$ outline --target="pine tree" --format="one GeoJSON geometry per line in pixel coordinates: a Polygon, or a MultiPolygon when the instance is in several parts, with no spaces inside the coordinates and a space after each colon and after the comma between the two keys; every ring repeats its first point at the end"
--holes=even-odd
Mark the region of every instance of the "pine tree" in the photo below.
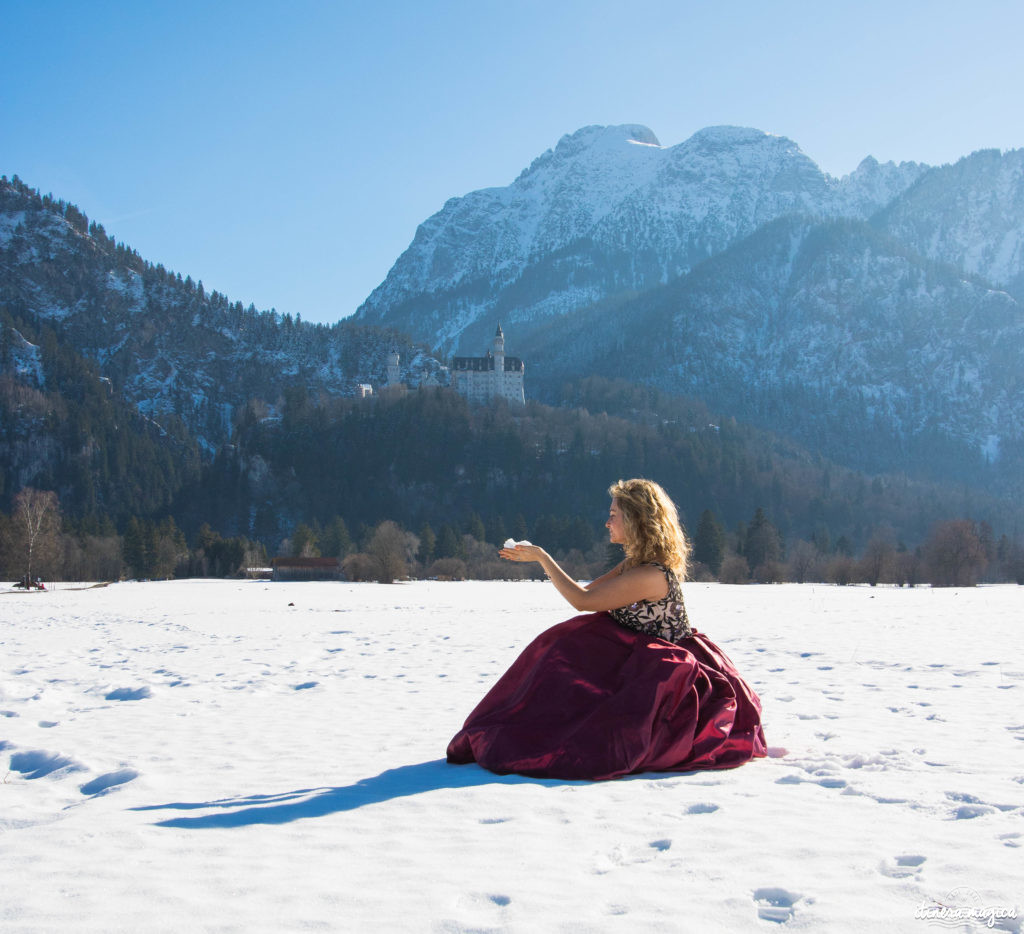
{"type": "Polygon", "coordinates": [[[332,557],[343,558],[353,551],[354,546],[346,524],[343,518],[339,516],[335,516],[328,525],[321,536],[320,547],[321,551],[324,555],[332,557]]]}
{"type": "Polygon", "coordinates": [[[124,561],[136,578],[146,578],[149,564],[147,553],[147,544],[144,523],[134,515],[129,519],[124,533],[123,546],[124,561]]]}
{"type": "Polygon", "coordinates": [[[317,536],[313,529],[305,523],[298,523],[292,535],[292,556],[297,557],[319,557],[320,553],[317,536]]]}
{"type": "Polygon", "coordinates": [[[448,523],[443,523],[440,528],[437,537],[435,552],[438,558],[445,558],[460,557],[461,547],[461,542],[454,530],[448,523]]]}
{"type": "Polygon", "coordinates": [[[486,531],[482,520],[478,513],[474,512],[470,516],[466,524],[465,532],[478,541],[483,542],[487,540],[486,531]]]}
{"type": "Polygon", "coordinates": [[[424,523],[420,530],[419,536],[420,542],[419,548],[417,554],[417,559],[422,565],[427,566],[434,560],[437,542],[437,538],[429,523],[424,523]]]}
{"type": "Polygon", "coordinates": [[[716,577],[719,573],[726,550],[726,539],[724,530],[711,510],[706,509],[701,515],[693,545],[693,560],[705,564],[716,577]]]}
{"type": "Polygon", "coordinates": [[[758,507],[747,531],[744,552],[752,572],[758,568],[771,562],[777,562],[781,559],[782,551],[781,539],[777,529],[768,519],[762,508],[758,507]]]}
{"type": "Polygon", "coordinates": [[[501,515],[496,515],[489,520],[486,527],[486,541],[496,545],[501,546],[508,537],[505,524],[501,515]]]}

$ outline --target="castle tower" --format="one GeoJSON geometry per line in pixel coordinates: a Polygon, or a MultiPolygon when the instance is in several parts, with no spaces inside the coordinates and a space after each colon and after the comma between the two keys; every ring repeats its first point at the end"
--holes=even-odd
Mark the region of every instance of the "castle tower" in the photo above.
{"type": "Polygon", "coordinates": [[[387,355],[386,362],[386,384],[389,386],[397,386],[400,381],[400,369],[399,365],[400,355],[396,352],[392,352],[387,355]]]}
{"type": "Polygon", "coordinates": [[[499,322],[493,343],[493,353],[495,360],[495,372],[503,377],[505,366],[504,336],[499,322]]]}

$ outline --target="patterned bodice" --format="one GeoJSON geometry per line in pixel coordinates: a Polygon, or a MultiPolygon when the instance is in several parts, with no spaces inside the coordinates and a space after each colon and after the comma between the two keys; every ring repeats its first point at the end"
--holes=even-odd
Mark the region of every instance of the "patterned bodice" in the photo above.
{"type": "Polygon", "coordinates": [[[664,572],[669,587],[665,597],[655,601],[643,600],[630,605],[609,611],[613,619],[624,627],[678,644],[693,635],[693,631],[689,623],[679,582],[674,572],[660,564],[653,564],[664,572]]]}

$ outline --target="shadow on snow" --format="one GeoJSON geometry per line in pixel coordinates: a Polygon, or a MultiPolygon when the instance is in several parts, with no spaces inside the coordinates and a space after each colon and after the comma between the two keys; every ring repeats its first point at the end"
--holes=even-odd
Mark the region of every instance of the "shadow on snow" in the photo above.
{"type": "Polygon", "coordinates": [[[193,829],[228,828],[264,824],[282,824],[297,820],[314,818],[440,789],[455,789],[498,783],[509,785],[526,783],[553,786],[589,783],[527,777],[515,774],[498,775],[475,765],[450,765],[443,758],[394,768],[347,786],[296,790],[277,794],[242,796],[205,802],[181,802],[132,808],[137,811],[214,809],[212,813],[194,817],[177,817],[157,822],[157,826],[193,829]]]}

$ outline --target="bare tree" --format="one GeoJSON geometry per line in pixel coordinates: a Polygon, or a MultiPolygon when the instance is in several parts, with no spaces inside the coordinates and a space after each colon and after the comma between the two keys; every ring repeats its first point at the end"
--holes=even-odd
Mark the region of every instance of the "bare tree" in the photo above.
{"type": "Polygon", "coordinates": [[[381,576],[379,562],[372,555],[362,552],[357,552],[344,557],[342,567],[347,580],[357,582],[377,580],[381,576]]]}
{"type": "Polygon", "coordinates": [[[26,569],[26,577],[30,582],[33,578],[33,563],[37,565],[51,556],[55,552],[60,529],[59,514],[59,500],[53,491],[42,491],[26,486],[14,497],[14,529],[18,545],[24,558],[26,569]]]}
{"type": "Polygon", "coordinates": [[[924,578],[924,569],[922,560],[919,555],[908,551],[898,551],[894,557],[893,564],[893,572],[894,582],[902,586],[917,586],[924,578]]]}
{"type": "Polygon", "coordinates": [[[819,550],[811,543],[804,540],[798,540],[790,550],[788,563],[790,579],[797,583],[803,583],[816,573],[820,576],[820,571],[815,568],[820,562],[819,550]]]}
{"type": "Polygon", "coordinates": [[[949,587],[974,586],[987,563],[983,544],[974,521],[963,519],[936,523],[923,550],[933,586],[949,587]]]}
{"type": "Polygon", "coordinates": [[[878,530],[872,537],[866,547],[860,562],[860,576],[873,587],[880,582],[888,581],[892,579],[896,549],[891,540],[892,536],[888,530],[878,530]]]}
{"type": "Polygon", "coordinates": [[[855,561],[847,555],[837,554],[828,563],[825,570],[825,576],[826,580],[839,586],[847,586],[852,583],[855,577],[855,561]]]}
{"type": "Polygon", "coordinates": [[[745,584],[750,582],[750,570],[746,558],[732,554],[725,557],[722,563],[719,574],[719,581],[724,584],[745,584]]]}
{"type": "Polygon", "coordinates": [[[367,547],[367,552],[377,561],[379,573],[378,581],[390,583],[397,579],[407,578],[409,571],[409,565],[419,546],[419,539],[410,533],[404,531],[392,520],[384,520],[377,525],[367,547]]]}
{"type": "Polygon", "coordinates": [[[429,577],[441,580],[465,580],[467,576],[467,567],[465,562],[457,558],[443,558],[434,561],[427,572],[429,577]]]}

